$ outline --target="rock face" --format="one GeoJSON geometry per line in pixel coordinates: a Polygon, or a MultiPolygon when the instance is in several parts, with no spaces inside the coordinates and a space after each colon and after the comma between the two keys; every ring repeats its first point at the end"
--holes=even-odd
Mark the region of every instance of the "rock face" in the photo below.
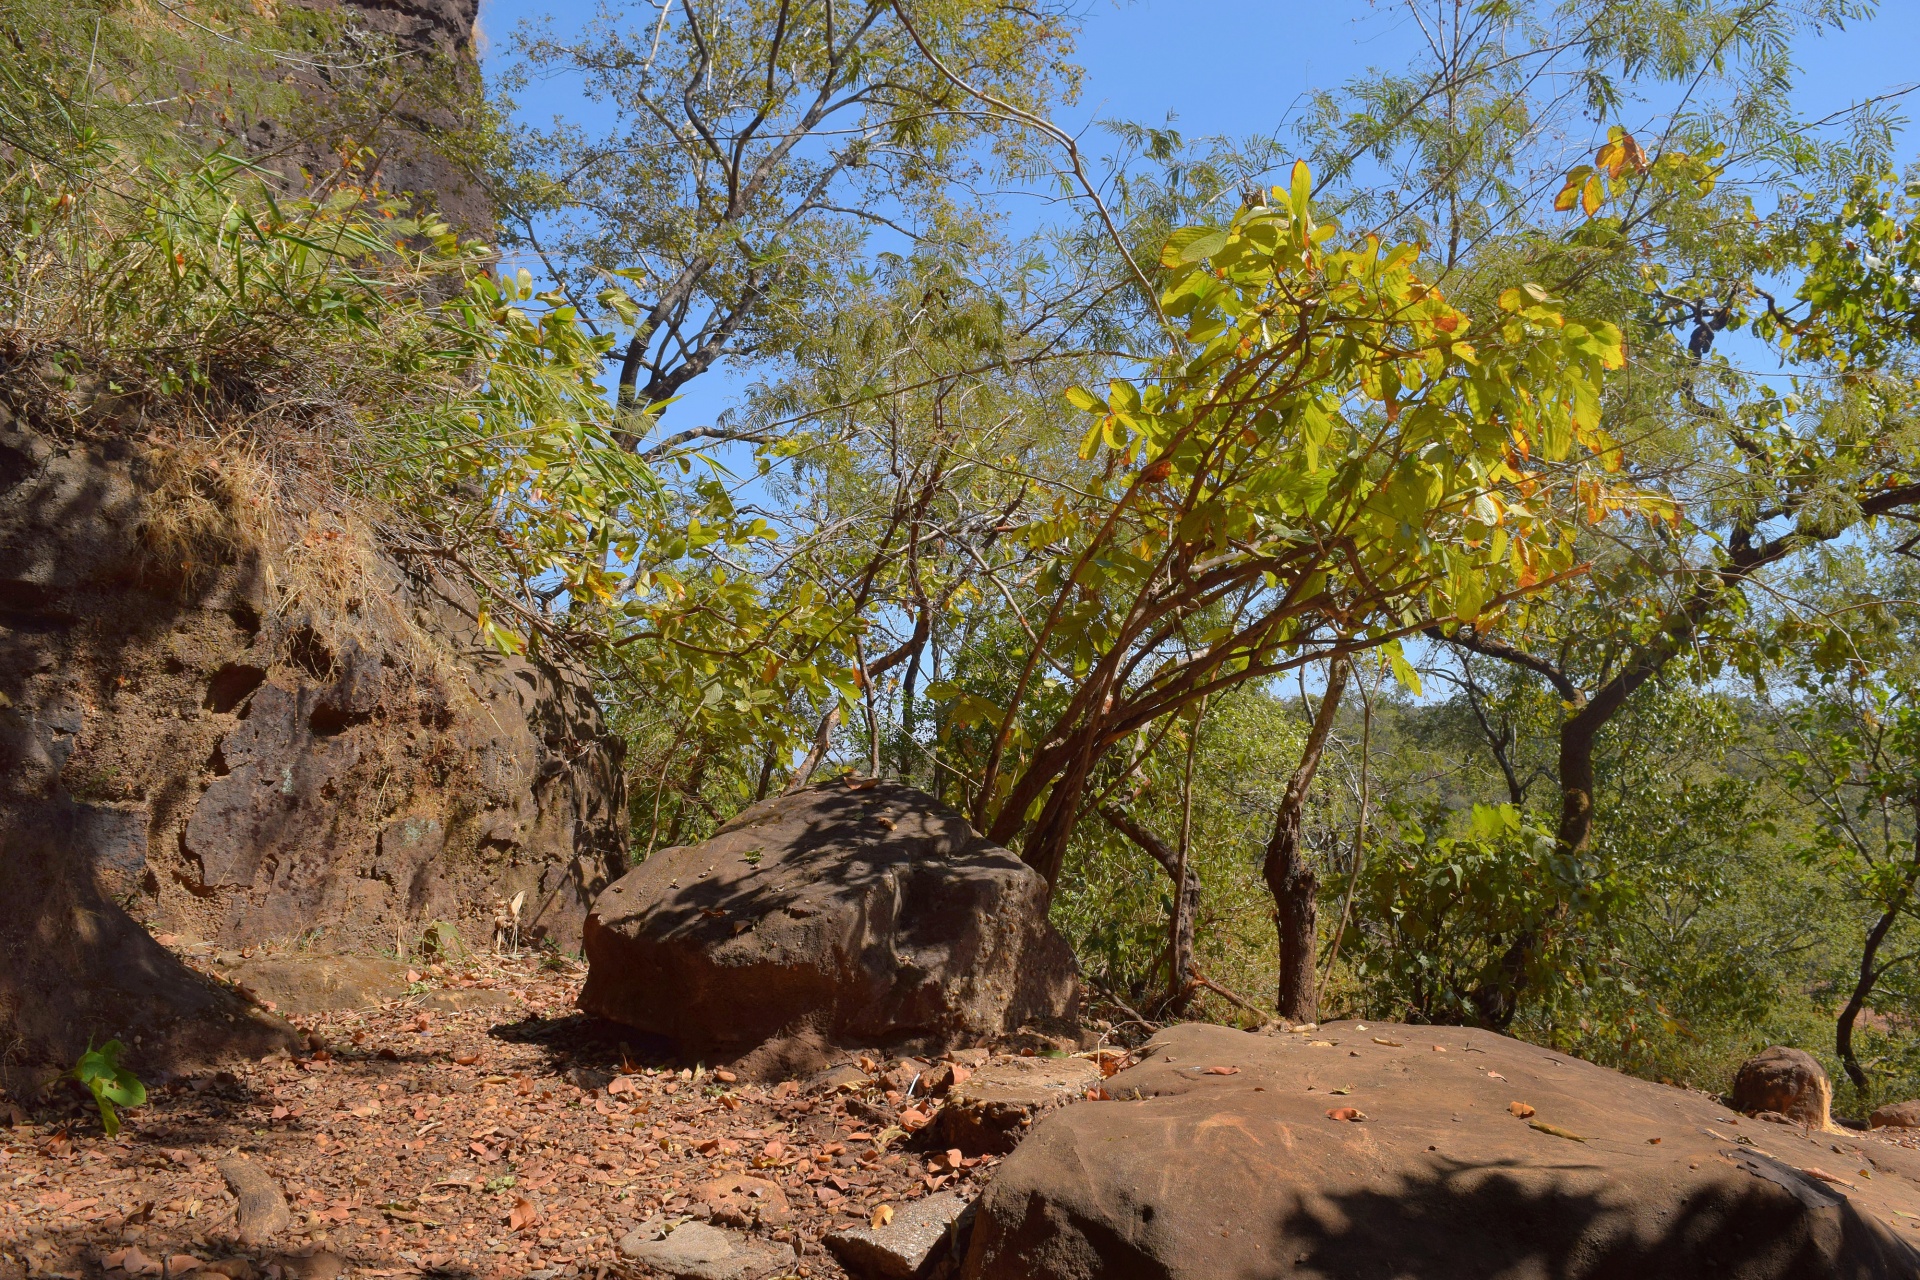
{"type": "Polygon", "coordinates": [[[605,731],[587,685],[554,667],[498,656],[480,640],[460,593],[444,580],[406,567],[323,518],[264,542],[221,524],[183,551],[155,533],[176,514],[182,471],[214,505],[245,503],[213,465],[137,452],[123,442],[75,445],[6,422],[0,409],[0,893],[17,908],[0,918],[0,1034],[26,1047],[8,1062],[71,1062],[90,1037],[125,1039],[143,1072],[288,1043],[292,1032],[250,1013],[239,997],[196,976],[150,939],[148,928],[235,946],[304,937],[320,950],[386,949],[445,919],[476,946],[490,945],[496,901],[526,891],[521,936],[575,946],[591,897],[624,867],[625,815],[620,743],[605,731]],[[327,582],[347,583],[321,608],[327,582]]]}
{"type": "Polygon", "coordinates": [[[1216,1026],[1181,1025],[1162,1034],[1144,1062],[1105,1081],[1111,1101],[1083,1103],[1047,1115],[1001,1166],[981,1199],[962,1275],[971,1280],[1085,1280],[1093,1276],[1208,1280],[1388,1276],[1538,1280],[1844,1277],[1910,1277],[1920,1272],[1905,1214],[1920,1213],[1920,1154],[1876,1137],[1817,1135],[1748,1121],[1696,1094],[1637,1080],[1533,1046],[1477,1030],[1327,1023],[1311,1034],[1254,1035],[1216,1026]]]}
{"type": "Polygon", "coordinates": [[[1822,1066],[1811,1054],[1797,1049],[1774,1046],[1745,1061],[1736,1073],[1731,1103],[1735,1110],[1751,1115],[1766,1111],[1779,1114],[1794,1122],[1825,1132],[1833,1127],[1830,1116],[1832,1086],[1822,1066]]]}
{"type": "Polygon", "coordinates": [[[411,92],[397,106],[372,118],[343,105],[340,84],[316,70],[295,66],[288,71],[288,82],[300,87],[311,103],[310,118],[295,125],[271,119],[246,120],[240,139],[264,167],[284,175],[292,189],[304,186],[308,176],[334,172],[340,163],[333,148],[343,130],[371,150],[370,173],[385,191],[422,195],[457,228],[490,242],[496,231],[495,213],[485,192],[435,144],[435,134],[460,129],[464,109],[479,96],[479,73],[473,57],[478,0],[296,0],[300,7],[332,15],[339,23],[391,42],[391,49],[406,59],[411,92]]]}
{"type": "Polygon", "coordinates": [[[750,1069],[767,1072],[820,1065],[810,1048],[824,1043],[928,1051],[991,1040],[1028,1023],[1058,1021],[1075,1013],[1079,984],[1070,949],[1045,920],[1045,883],[1012,854],[976,835],[961,816],[911,788],[884,782],[857,789],[835,781],[755,805],[701,843],[657,852],[597,898],[584,935],[590,973],[579,1002],[583,1010],[674,1039],[685,1053],[732,1059],[757,1052],[750,1069]]]}

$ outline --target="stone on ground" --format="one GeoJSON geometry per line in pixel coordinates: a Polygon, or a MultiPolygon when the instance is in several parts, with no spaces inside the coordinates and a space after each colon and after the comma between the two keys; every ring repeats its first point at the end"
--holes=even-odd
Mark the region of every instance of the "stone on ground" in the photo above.
{"type": "Polygon", "coordinates": [[[1877,1109],[1870,1116],[1869,1123],[1871,1128],[1920,1128],[1920,1098],[1887,1105],[1877,1109]]]}
{"type": "Polygon", "coordinates": [[[939,1135],[947,1146],[959,1148],[965,1155],[1002,1154],[1013,1150],[1028,1129],[1044,1111],[1082,1098],[1103,1080],[1099,1066],[1084,1058],[1022,1057],[993,1061],[951,1087],[939,1116],[939,1135]]]}
{"type": "Polygon", "coordinates": [[[289,1207],[276,1181],[255,1163],[239,1155],[231,1155],[218,1161],[216,1166],[236,1200],[235,1219],[238,1237],[243,1244],[258,1245],[287,1229],[292,1223],[289,1207]]]}
{"type": "Polygon", "coordinates": [[[221,964],[223,957],[215,957],[215,969],[254,998],[268,1004],[281,1014],[302,1016],[332,1011],[361,1009],[404,994],[408,986],[406,966],[395,961],[372,957],[303,954],[286,956],[235,959],[232,964],[221,964]]]}
{"type": "Polygon", "coordinates": [[[702,1184],[694,1189],[692,1197],[698,1209],[717,1225],[750,1228],[759,1226],[778,1227],[788,1225],[794,1218],[787,1197],[779,1185],[768,1180],[741,1174],[729,1174],[702,1184]]]}
{"type": "Polygon", "coordinates": [[[1311,1033],[1258,1035],[1215,1026],[1184,1025],[1162,1033],[1140,1064],[1105,1081],[1109,1098],[1050,1112],[1002,1164],[978,1203],[963,1273],[967,1280],[1050,1280],[1142,1276],[1181,1280],[1274,1280],[1279,1277],[1419,1276],[1421,1280],[1586,1280],[1609,1275],[1645,1280],[1781,1280],[1795,1276],[1910,1277],[1920,1273],[1913,1214],[1920,1214],[1920,1155],[1882,1136],[1818,1134],[1752,1122],[1698,1094],[1621,1075],[1538,1047],[1478,1030],[1329,1022],[1311,1033]]]}
{"type": "Polygon", "coordinates": [[[1796,1123],[1824,1131],[1833,1129],[1830,1114],[1832,1087],[1823,1067],[1809,1052],[1776,1045],[1745,1061],[1736,1072],[1731,1103],[1733,1109],[1751,1115],[1762,1112],[1775,1112],[1796,1123]]]}
{"type": "Polygon", "coordinates": [[[657,1240],[648,1223],[630,1234],[619,1243],[620,1253],[661,1273],[684,1280],[761,1280],[765,1277],[786,1274],[796,1259],[792,1247],[696,1222],[684,1222],[657,1240]]]}
{"type": "Polygon", "coordinates": [[[940,1192],[900,1207],[888,1222],[878,1228],[856,1224],[827,1234],[824,1243],[858,1280],[923,1280],[944,1263],[962,1229],[962,1221],[971,1205],[967,1199],[951,1192],[940,1192]]]}
{"type": "Polygon", "coordinates": [[[620,879],[597,898],[583,940],[591,971],[579,1001],[582,1010],[671,1038],[686,1054],[733,1059],[754,1055],[745,1068],[760,1075],[818,1069],[832,1044],[925,1053],[994,1040],[1029,1024],[1059,1024],[1076,1012],[1079,982],[1069,947],[1046,919],[1047,884],[1015,856],[975,833],[962,816],[912,788],[884,781],[870,784],[827,783],[754,805],[702,843],[662,850],[620,879]]]}

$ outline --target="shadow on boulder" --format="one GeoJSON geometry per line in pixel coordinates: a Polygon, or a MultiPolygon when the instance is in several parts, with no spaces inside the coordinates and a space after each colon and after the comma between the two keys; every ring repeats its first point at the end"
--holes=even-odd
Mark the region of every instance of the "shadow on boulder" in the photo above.
{"type": "Polygon", "coordinates": [[[884,781],[868,784],[827,783],[755,805],[699,844],[661,850],[597,898],[584,935],[590,973],[578,1004],[591,1013],[670,1038],[687,1054],[741,1060],[752,1073],[768,1075],[815,1069],[828,1045],[845,1045],[929,1053],[989,1041],[1027,1025],[1061,1025],[1077,1013],[1078,978],[1069,947],[1046,921],[1047,885],[1014,855],[979,836],[960,815],[910,787],[884,781]]]}

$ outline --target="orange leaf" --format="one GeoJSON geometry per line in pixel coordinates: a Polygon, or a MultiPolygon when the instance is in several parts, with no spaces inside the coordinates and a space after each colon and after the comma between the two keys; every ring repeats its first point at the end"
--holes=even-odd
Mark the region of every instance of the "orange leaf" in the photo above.
{"type": "Polygon", "coordinates": [[[1523,1119],[1529,1118],[1536,1114],[1536,1109],[1527,1103],[1520,1101],[1510,1102],[1508,1109],[1515,1117],[1523,1119]]]}
{"type": "Polygon", "coordinates": [[[1222,1066],[1213,1066],[1204,1069],[1203,1074],[1216,1075],[1224,1076],[1229,1075],[1238,1074],[1240,1069],[1238,1067],[1222,1066]]]}
{"type": "Polygon", "coordinates": [[[509,1230],[518,1231],[538,1221],[538,1208],[532,1201],[524,1197],[516,1197],[509,1213],[509,1230]]]}
{"type": "Polygon", "coordinates": [[[1358,1122],[1365,1120],[1365,1114],[1353,1107],[1338,1107],[1326,1111],[1327,1118],[1339,1121],[1358,1122]]]}

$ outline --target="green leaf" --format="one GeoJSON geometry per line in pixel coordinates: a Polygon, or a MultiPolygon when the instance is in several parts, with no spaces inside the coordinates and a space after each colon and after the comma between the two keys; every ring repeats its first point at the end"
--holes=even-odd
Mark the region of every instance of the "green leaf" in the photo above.
{"type": "Polygon", "coordinates": [[[1171,235],[1162,254],[1162,265],[1169,267],[1197,263],[1224,249],[1230,240],[1228,230],[1204,227],[1182,228],[1171,235]]]}

